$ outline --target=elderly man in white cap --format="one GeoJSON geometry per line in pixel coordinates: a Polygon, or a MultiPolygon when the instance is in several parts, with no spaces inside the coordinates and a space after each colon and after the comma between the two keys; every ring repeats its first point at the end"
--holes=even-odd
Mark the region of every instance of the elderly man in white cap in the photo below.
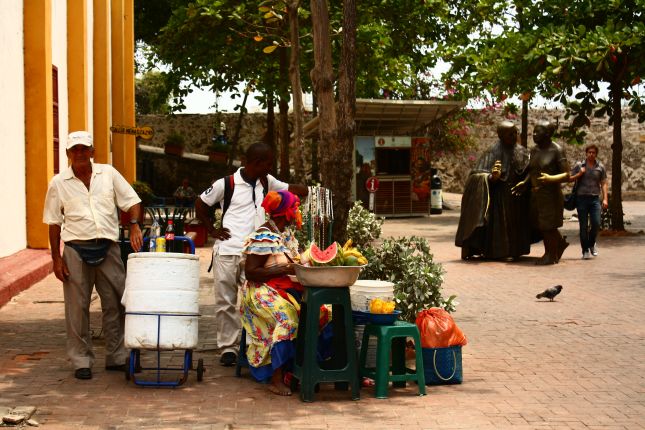
{"type": "Polygon", "coordinates": [[[52,254],[54,274],[63,282],[67,339],[67,353],[75,369],[75,377],[79,379],[91,379],[94,358],[90,328],[89,313],[91,294],[94,286],[101,300],[102,314],[102,326],[105,339],[105,369],[110,370],[124,370],[127,353],[123,345],[124,329],[124,309],[120,302],[125,286],[125,272],[118,243],[119,229],[118,208],[130,214],[130,241],[134,250],[138,251],[142,244],[142,233],[137,221],[141,215],[140,199],[134,190],[118,171],[110,165],[92,163],[93,143],[92,135],[84,130],[68,134],[66,153],[71,165],[51,180],[45,201],[43,222],[49,225],[49,237],[52,254]],[[60,249],[61,238],[66,243],[61,257],[60,249]]]}

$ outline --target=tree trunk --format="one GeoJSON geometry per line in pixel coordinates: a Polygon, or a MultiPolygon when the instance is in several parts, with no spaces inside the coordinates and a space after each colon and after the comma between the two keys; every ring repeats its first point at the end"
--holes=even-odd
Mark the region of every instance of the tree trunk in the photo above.
{"type": "MultiPolygon", "coordinates": [[[[319,163],[320,158],[318,148],[319,148],[318,141],[318,136],[312,136],[311,139],[312,144],[311,149],[311,181],[318,183],[320,182],[319,163]]],[[[312,96],[312,119],[318,116],[317,100],[314,93],[312,96]]]]}
{"type": "Polygon", "coordinates": [[[233,170],[233,160],[236,156],[237,148],[242,125],[243,117],[246,112],[246,104],[248,99],[249,91],[248,85],[244,92],[244,96],[237,122],[235,131],[233,139],[229,153],[227,167],[228,165],[229,170],[233,170]]]}
{"type": "Polygon", "coordinates": [[[610,86],[610,96],[612,100],[613,138],[612,149],[612,172],[610,210],[612,221],[612,230],[625,231],[624,224],[622,202],[622,153],[623,149],[622,138],[622,112],[621,108],[622,90],[619,79],[615,79],[610,86]]]}
{"type": "Polygon", "coordinates": [[[304,183],[305,178],[303,157],[304,153],[304,112],[300,71],[300,55],[299,32],[298,11],[300,0],[290,0],[287,5],[289,18],[291,51],[290,56],[289,75],[292,89],[293,107],[293,147],[295,151],[294,164],[294,170],[295,174],[294,181],[298,183],[304,183]]]}
{"type": "MultiPolygon", "coordinates": [[[[275,138],[275,112],[274,108],[275,104],[275,99],[272,92],[267,95],[267,125],[265,134],[263,137],[264,142],[272,148],[274,154],[277,154],[277,150],[275,138]]],[[[274,156],[274,163],[272,171],[277,173],[277,161],[274,156]]]]}
{"type": "MultiPolygon", "coordinates": [[[[280,154],[279,177],[282,181],[290,182],[289,149],[289,144],[290,140],[288,119],[289,111],[289,100],[285,97],[288,92],[286,80],[281,80],[278,105],[279,107],[279,138],[280,154]]],[[[279,49],[279,73],[281,77],[288,77],[288,63],[287,54],[284,49],[279,49]]]]}
{"type": "Polygon", "coordinates": [[[343,40],[339,70],[339,92],[338,115],[337,121],[338,127],[337,152],[337,158],[340,162],[341,169],[337,170],[335,180],[340,184],[335,196],[334,203],[335,226],[333,234],[335,240],[342,243],[346,240],[346,229],[351,197],[351,185],[354,174],[354,167],[352,162],[354,147],[356,86],[355,88],[356,70],[356,4],[354,0],[344,0],[343,5],[343,40]]]}
{"type": "MultiPolygon", "coordinates": [[[[349,185],[341,180],[340,172],[349,167],[342,163],[341,153],[338,151],[335,103],[333,91],[334,80],[332,64],[329,15],[327,0],[310,0],[313,32],[314,52],[314,67],[311,72],[311,79],[319,110],[319,150],[321,157],[320,171],[323,186],[331,190],[333,197],[334,216],[345,211],[341,209],[347,206],[346,201],[342,200],[343,189],[349,185]]],[[[334,219],[334,232],[340,228],[340,220],[334,219]]]]}
{"type": "Polygon", "coordinates": [[[521,145],[526,148],[528,144],[528,103],[529,103],[528,99],[522,101],[521,124],[521,145]]]}
{"type": "MultiPolygon", "coordinates": [[[[522,100],[521,123],[521,145],[527,149],[528,143],[528,107],[529,97],[523,97],[522,100]]],[[[524,29],[523,8],[521,4],[516,4],[517,13],[517,17],[519,26],[520,33],[524,29]]]]}

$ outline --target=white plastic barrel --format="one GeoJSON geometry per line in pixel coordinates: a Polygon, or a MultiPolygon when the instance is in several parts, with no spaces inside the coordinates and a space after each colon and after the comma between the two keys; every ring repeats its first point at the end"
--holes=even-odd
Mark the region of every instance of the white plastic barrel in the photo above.
{"type": "Polygon", "coordinates": [[[125,331],[124,342],[127,349],[193,349],[198,343],[199,281],[199,257],[191,254],[173,253],[131,253],[128,257],[126,284],[122,302],[126,309],[125,331]],[[136,313],[152,314],[154,315],[140,315],[136,313]]]}
{"type": "Polygon", "coordinates": [[[393,300],[394,296],[394,284],[388,281],[372,280],[357,280],[350,288],[350,296],[352,309],[358,311],[369,311],[369,304],[372,299],[376,298],[380,298],[384,300],[393,300]]]}

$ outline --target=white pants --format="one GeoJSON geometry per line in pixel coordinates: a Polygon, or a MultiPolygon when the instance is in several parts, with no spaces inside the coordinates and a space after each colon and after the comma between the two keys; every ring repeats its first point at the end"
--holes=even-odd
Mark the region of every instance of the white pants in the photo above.
{"type": "Polygon", "coordinates": [[[241,321],[238,306],[238,292],[245,281],[244,270],[244,265],[245,257],[238,255],[218,255],[216,251],[213,256],[213,274],[214,278],[215,316],[218,328],[217,331],[217,346],[221,351],[221,353],[230,352],[237,354],[238,350],[237,345],[241,329],[241,321]]]}

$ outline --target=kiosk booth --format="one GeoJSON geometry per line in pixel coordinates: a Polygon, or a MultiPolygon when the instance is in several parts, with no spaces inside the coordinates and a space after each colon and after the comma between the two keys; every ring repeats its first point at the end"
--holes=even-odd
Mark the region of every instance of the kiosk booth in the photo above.
{"type": "MultiPolygon", "coordinates": [[[[428,101],[356,99],[356,131],[354,141],[354,162],[355,174],[353,178],[352,188],[354,200],[361,200],[366,207],[370,207],[377,215],[389,217],[418,216],[430,214],[430,203],[432,172],[432,143],[429,137],[424,135],[428,125],[467,104],[460,101],[428,101]],[[370,205],[370,191],[374,192],[370,205]]],[[[318,118],[315,118],[304,126],[306,136],[311,136],[318,131],[318,118]]]]}

